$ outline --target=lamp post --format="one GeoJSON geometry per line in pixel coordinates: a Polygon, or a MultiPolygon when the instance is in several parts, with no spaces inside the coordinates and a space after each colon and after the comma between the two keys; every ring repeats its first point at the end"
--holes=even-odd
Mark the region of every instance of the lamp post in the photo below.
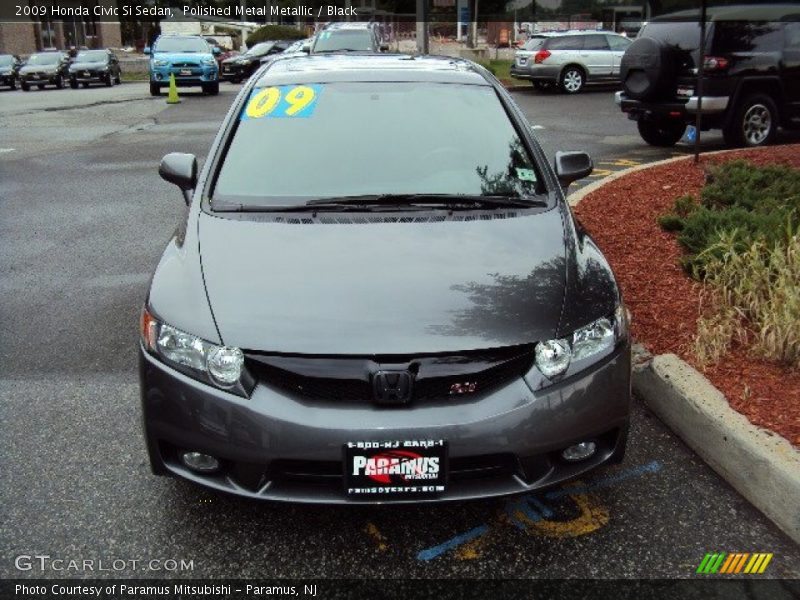
{"type": "Polygon", "coordinates": [[[706,34],[707,0],[701,0],[700,23],[700,31],[699,62],[697,72],[697,80],[696,91],[698,99],[695,126],[694,155],[694,162],[698,164],[700,151],[701,123],[703,92],[706,34]]]}

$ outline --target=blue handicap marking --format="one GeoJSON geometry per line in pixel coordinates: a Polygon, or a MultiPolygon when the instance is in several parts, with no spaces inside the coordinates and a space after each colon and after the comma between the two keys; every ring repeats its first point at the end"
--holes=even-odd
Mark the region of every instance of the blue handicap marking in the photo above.
{"type": "Polygon", "coordinates": [[[697,136],[697,132],[696,127],[692,125],[688,125],[684,133],[683,137],[683,141],[690,143],[695,143],[697,136]]]}

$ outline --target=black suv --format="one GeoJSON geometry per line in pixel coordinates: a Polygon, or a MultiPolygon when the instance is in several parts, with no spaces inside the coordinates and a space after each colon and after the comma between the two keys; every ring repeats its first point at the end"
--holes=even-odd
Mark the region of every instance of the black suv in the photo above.
{"type": "Polygon", "coordinates": [[[22,64],[18,56],[7,54],[0,54],[0,86],[8,86],[11,90],[15,90],[19,70],[22,64]]]}
{"type": "MultiPolygon", "coordinates": [[[[800,9],[796,4],[718,7],[709,9],[704,50],[704,69],[701,129],[721,129],[726,143],[732,146],[760,146],[771,142],[778,126],[789,128],[800,126],[800,9]]],[[[637,121],[641,137],[653,146],[672,146],[682,137],[687,125],[695,123],[698,108],[697,73],[700,55],[700,32],[699,11],[693,10],[659,17],[646,24],[622,58],[621,71],[623,91],[617,92],[616,101],[630,118],[637,121]]]]}

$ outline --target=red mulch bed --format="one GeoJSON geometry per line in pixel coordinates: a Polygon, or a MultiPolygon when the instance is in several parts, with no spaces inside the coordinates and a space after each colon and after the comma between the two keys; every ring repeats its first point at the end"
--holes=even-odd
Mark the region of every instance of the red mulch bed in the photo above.
{"type": "Polygon", "coordinates": [[[716,365],[700,368],[690,352],[699,312],[700,285],[685,274],[678,262],[683,252],[674,234],[663,231],[657,223],[657,217],[671,210],[675,198],[685,194],[698,195],[703,185],[705,165],[743,158],[754,164],[783,164],[800,169],[800,144],[796,144],[701,157],[699,165],[688,159],[630,174],[612,182],[584,198],[574,210],[575,215],[596,241],[613,267],[632,315],[632,336],[654,354],[675,353],[700,370],[727,398],[731,406],[757,425],[776,432],[800,447],[800,372],[769,362],[750,358],[746,348],[735,347],[716,365]]]}

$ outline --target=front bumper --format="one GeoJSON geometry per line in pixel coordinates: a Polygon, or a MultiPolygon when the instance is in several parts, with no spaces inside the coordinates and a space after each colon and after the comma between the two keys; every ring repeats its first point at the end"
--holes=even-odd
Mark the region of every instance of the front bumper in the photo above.
{"type": "Polygon", "coordinates": [[[79,83],[104,83],[107,79],[109,71],[91,70],[70,71],[70,79],[79,83]]]}
{"type": "Polygon", "coordinates": [[[183,67],[166,66],[162,67],[151,67],[150,76],[150,83],[162,86],[168,86],[170,81],[170,75],[174,75],[177,87],[184,87],[201,85],[205,83],[213,83],[219,81],[219,72],[216,64],[209,66],[205,65],[201,66],[183,67]]]}
{"type": "Polygon", "coordinates": [[[16,76],[12,73],[4,73],[0,75],[0,85],[5,86],[11,86],[16,80],[16,76]]]}
{"type": "Polygon", "coordinates": [[[434,401],[396,409],[358,404],[343,405],[295,397],[259,382],[248,400],[189,378],[151,357],[140,347],[140,381],[145,436],[154,473],[177,475],[212,488],[258,499],[318,503],[377,503],[385,498],[350,499],[344,495],[342,451],[347,442],[399,439],[446,439],[449,445],[450,477],[446,492],[436,497],[402,498],[391,502],[451,501],[498,496],[534,491],[566,481],[617,458],[624,452],[630,411],[630,348],[627,344],[591,368],[534,393],[521,378],[493,392],[466,400],[434,401]],[[178,461],[178,450],[200,451],[221,458],[225,469],[219,475],[198,475],[178,461]],[[560,452],[569,445],[591,439],[599,445],[596,454],[581,462],[569,463],[560,458],[560,452]]]}
{"type": "Polygon", "coordinates": [[[520,65],[516,62],[510,67],[510,76],[520,79],[525,79],[533,81],[552,82],[557,82],[560,74],[560,67],[552,65],[538,64],[530,62],[523,66],[520,65]]]}
{"type": "Polygon", "coordinates": [[[249,65],[225,64],[222,67],[220,78],[224,80],[233,82],[233,81],[245,79],[248,77],[249,65]]]}
{"type": "Polygon", "coordinates": [[[20,75],[20,82],[32,85],[40,85],[55,84],[59,76],[59,73],[46,73],[44,74],[36,74],[34,75],[30,74],[20,75]]]}

